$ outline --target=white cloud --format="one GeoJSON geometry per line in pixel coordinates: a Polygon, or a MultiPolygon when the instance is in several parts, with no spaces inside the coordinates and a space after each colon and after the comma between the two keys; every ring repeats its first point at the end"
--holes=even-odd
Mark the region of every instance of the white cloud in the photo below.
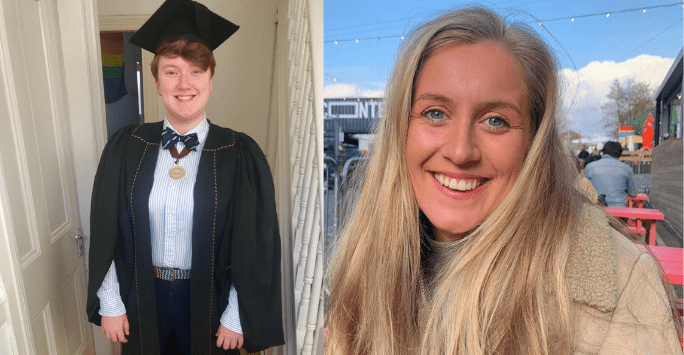
{"type": "Polygon", "coordinates": [[[373,98],[384,97],[384,84],[379,84],[380,89],[366,89],[358,87],[357,85],[344,83],[339,83],[337,84],[330,84],[325,86],[324,91],[324,98],[362,98],[366,97],[373,98]]]}
{"type": "Polygon", "coordinates": [[[602,130],[602,113],[600,109],[607,101],[606,96],[614,80],[624,83],[627,79],[632,79],[636,82],[643,82],[649,85],[654,92],[659,88],[673,62],[673,58],[665,58],[648,55],[641,55],[622,62],[605,61],[601,62],[592,62],[580,70],[563,69],[560,73],[563,104],[565,112],[569,119],[568,128],[586,135],[598,135],[602,130]]]}

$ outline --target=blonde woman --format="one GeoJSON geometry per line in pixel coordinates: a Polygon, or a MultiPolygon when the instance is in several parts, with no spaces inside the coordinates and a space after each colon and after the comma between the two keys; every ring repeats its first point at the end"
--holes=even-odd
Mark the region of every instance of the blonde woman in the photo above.
{"type": "Polygon", "coordinates": [[[383,118],[379,125],[376,144],[358,191],[354,207],[344,226],[329,272],[331,295],[327,313],[328,335],[325,354],[675,354],[681,351],[667,291],[660,278],[656,260],[610,226],[608,218],[577,191],[575,168],[561,143],[555,122],[557,88],[555,60],[544,42],[525,25],[506,23],[489,9],[469,8],[445,13],[415,30],[404,43],[389,84],[383,118]]]}

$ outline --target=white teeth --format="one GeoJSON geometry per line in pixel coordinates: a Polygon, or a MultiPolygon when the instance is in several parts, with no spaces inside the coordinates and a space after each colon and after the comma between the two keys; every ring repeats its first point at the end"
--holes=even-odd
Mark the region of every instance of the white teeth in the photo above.
{"type": "Polygon", "coordinates": [[[176,97],[180,100],[188,100],[192,98],[192,96],[178,96],[176,97]]]}
{"type": "Polygon", "coordinates": [[[453,179],[448,177],[441,174],[434,173],[433,176],[441,185],[449,188],[453,190],[462,191],[468,191],[473,190],[480,186],[480,180],[476,179],[453,179]]]}
{"type": "MultiPolygon", "coordinates": [[[[461,180],[458,182],[457,189],[460,190],[466,190],[466,186],[467,184],[465,180],[461,180]]],[[[451,184],[450,185],[451,187],[451,184]]]]}

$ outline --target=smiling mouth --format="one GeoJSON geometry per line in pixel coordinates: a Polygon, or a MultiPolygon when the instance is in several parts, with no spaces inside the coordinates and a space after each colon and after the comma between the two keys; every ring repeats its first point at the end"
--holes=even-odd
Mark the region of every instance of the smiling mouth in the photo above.
{"type": "Polygon", "coordinates": [[[176,98],[182,101],[189,100],[193,98],[195,96],[193,95],[189,95],[185,96],[176,96],[176,98]]]}
{"type": "Polygon", "coordinates": [[[439,184],[448,188],[455,191],[462,191],[462,192],[474,190],[483,185],[488,179],[460,179],[450,178],[444,175],[436,173],[433,174],[434,179],[439,182],[439,184]]]}

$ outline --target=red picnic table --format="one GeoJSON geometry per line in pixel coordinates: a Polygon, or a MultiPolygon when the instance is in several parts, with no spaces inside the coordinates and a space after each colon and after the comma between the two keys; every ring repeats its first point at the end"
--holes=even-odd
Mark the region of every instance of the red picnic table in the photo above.
{"type": "MultiPolygon", "coordinates": [[[[684,281],[683,271],[684,265],[684,249],[671,247],[657,246],[650,245],[649,247],[662,266],[667,278],[663,277],[663,281],[675,285],[683,285],[684,281]]],[[[680,316],[684,315],[684,301],[680,298],[676,297],[674,302],[680,316]]]]}
{"type": "Polygon", "coordinates": [[[628,196],[626,199],[627,199],[628,207],[632,208],[643,208],[643,203],[644,201],[648,201],[648,197],[646,194],[640,193],[641,194],[637,194],[637,196],[633,197],[628,196]]]}
{"type": "Polygon", "coordinates": [[[617,218],[623,218],[628,220],[636,220],[636,226],[633,230],[640,234],[646,234],[646,243],[652,246],[655,245],[656,235],[656,221],[660,220],[664,220],[664,214],[656,209],[635,208],[623,207],[604,207],[604,211],[617,218]],[[642,228],[642,222],[648,229],[647,231],[643,226],[642,228]]]}
{"type": "Polygon", "coordinates": [[[684,253],[682,248],[649,245],[648,246],[656,257],[660,262],[668,278],[668,282],[675,285],[683,285],[684,278],[683,274],[684,260],[684,253]]]}

